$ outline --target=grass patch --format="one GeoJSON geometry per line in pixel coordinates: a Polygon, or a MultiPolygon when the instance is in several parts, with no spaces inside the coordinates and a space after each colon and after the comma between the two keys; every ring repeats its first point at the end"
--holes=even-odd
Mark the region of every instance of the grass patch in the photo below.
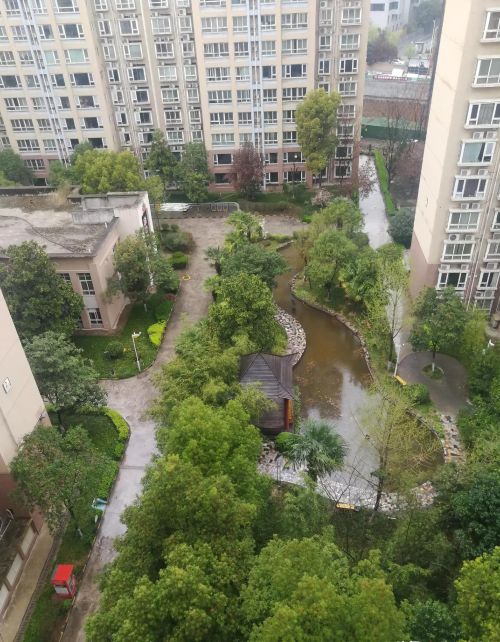
{"type": "Polygon", "coordinates": [[[109,378],[120,379],[136,375],[138,371],[131,336],[133,332],[140,332],[141,336],[135,340],[142,370],[153,363],[159,348],[151,343],[148,336],[148,327],[157,322],[156,308],[161,304],[163,313],[169,317],[174,302],[155,294],[148,302],[146,311],[143,305],[136,305],[132,307],[126,324],[121,333],[113,336],[82,336],[74,337],[75,344],[84,351],[84,356],[92,360],[101,378],[109,378]],[[119,342],[123,347],[123,353],[118,359],[111,359],[106,355],[107,345],[112,342],[119,342]]]}
{"type": "Polygon", "coordinates": [[[390,192],[388,175],[382,154],[379,150],[375,150],[374,155],[375,164],[382,194],[386,207],[386,211],[389,216],[392,216],[397,212],[390,192]]]}
{"type": "Polygon", "coordinates": [[[434,371],[432,368],[432,364],[429,364],[423,368],[422,372],[425,374],[430,378],[434,380],[440,380],[442,379],[444,375],[444,371],[436,365],[434,371]]]}
{"type": "MultiPolygon", "coordinates": [[[[114,423],[107,415],[103,414],[63,413],[63,425],[66,427],[79,425],[84,427],[87,431],[94,445],[102,452],[114,460],[119,459],[116,451],[116,447],[120,438],[114,423]]],[[[58,423],[57,417],[54,413],[50,413],[50,417],[53,424],[57,427],[58,423]]]]}

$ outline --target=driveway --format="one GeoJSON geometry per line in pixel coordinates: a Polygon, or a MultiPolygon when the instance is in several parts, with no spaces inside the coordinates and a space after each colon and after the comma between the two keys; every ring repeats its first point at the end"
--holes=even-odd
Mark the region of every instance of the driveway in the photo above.
{"type": "MultiPolygon", "coordinates": [[[[99,593],[96,582],[104,566],[115,557],[114,540],[125,532],[125,526],[120,522],[120,517],[126,507],[132,504],[141,491],[141,481],[145,470],[156,450],[154,422],[148,417],[147,412],[157,394],[152,380],[153,376],[163,365],[174,357],[177,338],[186,327],[195,323],[206,314],[211,298],[203,285],[206,279],[214,273],[204,256],[205,250],[211,246],[222,245],[229,228],[225,218],[171,220],[184,230],[192,232],[196,246],[190,257],[190,261],[185,272],[191,279],[183,281],[157,359],[151,368],[135,377],[123,380],[105,380],[103,384],[108,394],[108,406],[120,412],[129,424],[131,431],[129,443],[111,496],[101,524],[93,550],[63,637],[63,642],[83,642],[85,638],[83,627],[85,619],[96,609],[99,599],[99,593]]],[[[282,216],[265,217],[265,230],[271,234],[291,234],[301,226],[297,220],[282,216]]]]}

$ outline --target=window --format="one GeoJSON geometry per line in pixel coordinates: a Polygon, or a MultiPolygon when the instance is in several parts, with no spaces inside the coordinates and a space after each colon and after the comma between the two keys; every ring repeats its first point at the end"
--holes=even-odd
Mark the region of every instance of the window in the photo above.
{"type": "Polygon", "coordinates": [[[205,8],[224,8],[226,5],[226,0],[200,0],[200,7],[205,8]]]}
{"type": "Polygon", "coordinates": [[[128,124],[126,112],[116,112],[115,115],[116,122],[118,126],[125,126],[128,124]]]}
{"type": "Polygon", "coordinates": [[[447,271],[445,272],[440,272],[439,276],[438,285],[438,289],[442,289],[446,287],[453,287],[459,290],[464,290],[468,274],[468,271],[447,271]]]}
{"type": "MultiPolygon", "coordinates": [[[[224,43],[208,43],[204,44],[204,57],[229,57],[229,47],[228,43],[224,43]]],[[[248,44],[246,43],[236,43],[235,46],[236,49],[236,44],[248,44]]]]}
{"type": "Polygon", "coordinates": [[[19,52],[19,56],[20,64],[23,66],[34,65],[34,59],[32,53],[29,51],[21,51],[19,52]]]}
{"type": "Polygon", "coordinates": [[[306,172],[302,170],[297,171],[288,171],[284,172],[284,182],[289,183],[305,182],[306,178],[306,172]]]}
{"type": "Polygon", "coordinates": [[[5,88],[22,88],[21,78],[16,75],[0,75],[0,87],[5,88]]]}
{"type": "Polygon", "coordinates": [[[24,162],[26,166],[35,171],[42,170],[46,169],[45,168],[44,160],[42,159],[26,159],[24,162]]]}
{"type": "Polygon", "coordinates": [[[495,142],[464,142],[462,145],[459,164],[486,164],[491,163],[495,149],[495,142]]]}
{"type": "Polygon", "coordinates": [[[497,231],[500,230],[500,210],[498,211],[496,211],[494,215],[492,225],[492,229],[493,231],[497,231]]]}
{"type": "Polygon", "coordinates": [[[496,241],[489,241],[487,250],[486,254],[486,258],[487,260],[492,259],[500,259],[500,242],[496,241]]]}
{"type": "MultiPolygon", "coordinates": [[[[77,96],[77,108],[85,109],[96,108],[99,106],[97,102],[96,97],[92,96],[77,96]]],[[[68,102],[68,109],[69,107],[69,100],[68,102]]]]}
{"type": "Polygon", "coordinates": [[[191,124],[197,124],[201,123],[201,111],[198,109],[193,110],[189,111],[189,120],[191,124]]]}
{"type": "Polygon", "coordinates": [[[272,56],[276,55],[276,44],[274,40],[266,40],[261,42],[262,57],[263,56],[272,56]]]}
{"type": "Polygon", "coordinates": [[[295,88],[284,88],[282,91],[282,97],[284,101],[294,101],[301,100],[305,97],[307,89],[304,87],[299,87],[295,88]]]}
{"type": "Polygon", "coordinates": [[[233,24],[233,32],[236,33],[244,33],[247,31],[248,27],[247,17],[245,16],[236,16],[232,18],[233,24]]]}
{"type": "Polygon", "coordinates": [[[104,325],[103,324],[102,317],[99,308],[89,308],[87,310],[89,317],[90,325],[95,327],[104,325]]]}
{"type": "Polygon", "coordinates": [[[19,132],[34,131],[34,127],[32,119],[14,119],[10,121],[14,132],[19,132]]]}
{"type": "Polygon", "coordinates": [[[453,195],[454,199],[480,199],[484,198],[487,184],[487,180],[480,178],[460,178],[456,177],[453,195]]]}
{"type": "MultiPolygon", "coordinates": [[[[248,42],[238,42],[234,43],[234,53],[235,57],[248,57],[249,53],[248,44],[248,42]]],[[[223,53],[220,55],[224,56],[228,54],[223,53]]],[[[223,44],[222,42],[221,45],[223,44]]]]}
{"type": "Polygon", "coordinates": [[[271,31],[275,30],[276,26],[276,20],[274,15],[261,15],[260,17],[260,21],[261,31],[271,31]]]}
{"type": "Polygon", "coordinates": [[[234,133],[219,133],[217,134],[212,134],[212,144],[215,146],[234,146],[234,133]]]}
{"type": "Polygon", "coordinates": [[[264,124],[267,125],[277,124],[278,120],[278,118],[277,111],[264,111],[264,124]]]}
{"type": "Polygon", "coordinates": [[[157,36],[161,36],[163,34],[168,33],[172,33],[172,25],[170,21],[170,16],[162,16],[159,18],[151,18],[151,30],[153,31],[153,35],[157,36]]]}
{"type": "Polygon", "coordinates": [[[278,153],[276,152],[266,152],[264,156],[265,162],[268,164],[276,164],[278,161],[278,153]]]}
{"type": "Polygon", "coordinates": [[[135,9],[135,0],[115,0],[117,10],[131,10],[135,9]]]}
{"type": "Polygon", "coordinates": [[[247,66],[238,66],[240,67],[236,67],[236,80],[239,81],[246,81],[250,80],[250,68],[247,66]]]}
{"type": "Polygon", "coordinates": [[[486,103],[474,103],[470,104],[467,119],[467,126],[483,126],[487,127],[500,125],[500,102],[488,102],[486,103]]]}
{"type": "Polygon", "coordinates": [[[28,39],[27,33],[25,27],[21,25],[17,25],[12,27],[12,32],[13,40],[18,42],[27,41],[28,39]]]}
{"type": "Polygon", "coordinates": [[[239,112],[238,115],[238,124],[241,126],[247,126],[252,125],[252,112],[239,112]]]}
{"type": "MultiPolygon", "coordinates": [[[[139,33],[138,21],[135,19],[122,19],[118,21],[119,27],[119,33],[124,36],[140,34],[139,33]]],[[[153,26],[153,33],[161,33],[154,30],[153,26]]]]}
{"type": "Polygon", "coordinates": [[[332,25],[333,21],[333,10],[329,8],[325,8],[327,9],[321,9],[320,12],[320,16],[319,21],[321,26],[330,25],[332,25]]]}
{"type": "Polygon", "coordinates": [[[58,25],[59,35],[61,39],[84,39],[84,33],[83,28],[81,24],[61,24],[63,25],[58,25]]]}
{"type": "Polygon", "coordinates": [[[191,133],[192,141],[195,142],[203,142],[203,133],[201,129],[199,130],[192,130],[191,133]]]}
{"type": "Polygon", "coordinates": [[[295,123],[295,110],[284,110],[283,113],[283,123],[295,123]]]}
{"type": "Polygon", "coordinates": [[[241,146],[249,143],[253,143],[252,137],[252,133],[240,133],[239,138],[240,147],[241,146]]]}
{"type": "Polygon", "coordinates": [[[288,39],[282,41],[282,54],[302,54],[307,53],[307,39],[288,39]]]}
{"type": "Polygon", "coordinates": [[[346,7],[342,9],[341,25],[357,25],[361,24],[361,8],[350,8],[346,7]]]}
{"type": "Polygon", "coordinates": [[[138,59],[142,59],[143,55],[142,54],[142,47],[141,43],[128,43],[123,45],[124,57],[129,60],[138,59]]]}
{"type": "Polygon", "coordinates": [[[37,139],[18,139],[17,143],[19,151],[24,152],[40,151],[40,145],[37,139]]]}
{"type": "Polygon", "coordinates": [[[319,50],[322,51],[327,51],[331,50],[332,43],[332,39],[330,35],[321,35],[319,38],[319,50]]]}
{"type": "Polygon", "coordinates": [[[465,211],[461,210],[459,211],[450,211],[448,222],[447,231],[476,231],[478,226],[480,215],[480,211],[465,211]]]}
{"type": "Polygon", "coordinates": [[[327,59],[320,59],[318,62],[318,74],[321,75],[329,75],[331,71],[331,61],[327,59]]]}
{"type": "Polygon", "coordinates": [[[161,90],[162,96],[162,102],[164,103],[179,102],[179,92],[177,88],[167,88],[161,90]]]}
{"type": "Polygon", "coordinates": [[[29,89],[36,88],[40,88],[40,79],[38,76],[34,75],[25,75],[25,78],[26,84],[29,89]]]}
{"type": "Polygon", "coordinates": [[[283,143],[286,144],[296,144],[297,142],[297,132],[295,131],[287,131],[283,132],[283,143]]]}
{"type": "Polygon", "coordinates": [[[59,57],[58,52],[54,50],[49,50],[51,51],[43,51],[44,55],[45,61],[47,65],[52,65],[59,64],[59,57]]]}
{"type": "Polygon", "coordinates": [[[66,62],[70,64],[83,63],[88,62],[88,53],[87,49],[69,49],[65,51],[65,58],[66,62]]]}
{"type": "Polygon", "coordinates": [[[290,164],[301,163],[305,162],[301,151],[294,151],[292,152],[284,152],[283,157],[283,162],[287,164],[290,164]]]}
{"type": "Polygon", "coordinates": [[[233,112],[214,112],[210,114],[210,123],[212,126],[225,125],[233,125],[234,121],[233,112]]]}
{"type": "Polygon", "coordinates": [[[96,11],[107,11],[108,7],[107,2],[107,0],[94,0],[94,4],[96,11]]]}
{"type": "Polygon", "coordinates": [[[278,184],[279,180],[279,177],[278,172],[267,172],[265,175],[265,182],[268,184],[278,184]]]}
{"type": "MultiPolygon", "coordinates": [[[[149,0],[149,7],[153,9],[168,8],[168,0],[149,0]]],[[[179,4],[178,2],[178,6],[180,6],[179,4]]]]}
{"type": "Polygon", "coordinates": [[[360,34],[349,33],[347,34],[342,34],[341,38],[340,49],[343,50],[355,50],[359,49],[360,43],[360,34]]]}
{"type": "MultiPolygon", "coordinates": [[[[48,25],[40,25],[38,26],[39,36],[41,40],[53,40],[54,38],[52,28],[51,26],[47,24],[48,25]]],[[[63,25],[59,25],[60,29],[63,25]]]]}
{"type": "Polygon", "coordinates": [[[340,138],[353,138],[354,134],[354,125],[350,124],[345,124],[339,123],[337,126],[337,136],[340,138]]]}
{"type": "Polygon", "coordinates": [[[155,42],[155,54],[158,59],[170,58],[174,58],[174,50],[173,43],[165,42],[155,42]]]}
{"type": "Polygon", "coordinates": [[[340,82],[338,86],[339,88],[339,93],[343,96],[356,96],[357,92],[357,82],[347,81],[345,82],[340,82]]]}
{"type": "Polygon", "coordinates": [[[214,176],[215,180],[215,184],[226,184],[230,183],[230,178],[227,174],[223,173],[215,173],[214,176]]]}
{"type": "Polygon", "coordinates": [[[53,87],[65,87],[65,82],[64,75],[62,74],[51,74],[51,82],[53,87]]]}
{"type": "Polygon", "coordinates": [[[7,16],[16,16],[20,15],[20,13],[19,0],[5,0],[6,10],[7,16]]]}
{"type": "Polygon", "coordinates": [[[4,99],[7,111],[23,111],[28,109],[28,106],[26,98],[6,98],[4,99]]]}
{"type": "Polygon", "coordinates": [[[283,14],[282,16],[281,23],[282,29],[307,29],[307,13],[292,13],[290,14],[283,14]]]}
{"type": "Polygon", "coordinates": [[[278,136],[277,132],[265,132],[264,135],[264,145],[277,145],[278,143],[278,136]]]}
{"type": "Polygon", "coordinates": [[[188,103],[195,103],[199,102],[199,95],[198,88],[196,87],[188,87],[187,90],[187,95],[188,103]]]}
{"type": "Polygon", "coordinates": [[[78,273],[78,277],[82,291],[83,295],[95,295],[95,290],[93,285],[92,278],[90,273],[78,273]]]}
{"type": "Polygon", "coordinates": [[[482,271],[478,285],[478,289],[484,290],[488,289],[492,289],[496,290],[499,282],[500,272],[496,271],[482,271]]]}
{"type": "Polygon", "coordinates": [[[232,102],[232,92],[229,90],[220,90],[216,91],[208,91],[208,100],[209,104],[224,104],[232,102]]]}
{"type": "Polygon", "coordinates": [[[241,104],[244,103],[250,103],[251,101],[251,93],[249,89],[245,89],[243,90],[237,90],[237,103],[241,104]]]}
{"type": "Polygon", "coordinates": [[[81,87],[84,86],[94,86],[94,81],[92,73],[74,73],[70,75],[71,86],[81,87]]]}
{"type": "Polygon", "coordinates": [[[177,81],[177,69],[175,65],[164,65],[158,67],[158,72],[160,82],[177,81]]]}
{"type": "Polygon", "coordinates": [[[180,33],[191,33],[193,29],[192,28],[192,21],[191,16],[187,15],[189,16],[182,16],[178,18],[179,29],[180,33]]]}
{"type": "Polygon", "coordinates": [[[232,154],[220,153],[222,154],[214,154],[213,159],[214,165],[228,165],[232,164],[233,159],[232,154]]]}
{"type": "Polygon", "coordinates": [[[306,77],[307,73],[307,64],[289,64],[287,65],[282,65],[282,78],[301,78],[306,77]]]}
{"type": "Polygon", "coordinates": [[[230,67],[213,67],[206,69],[206,77],[208,82],[226,81],[230,79],[230,67]]]}
{"type": "Polygon", "coordinates": [[[13,52],[8,51],[2,52],[4,51],[0,52],[0,64],[1,66],[5,66],[14,65],[15,63],[14,56],[13,52]]]}
{"type": "Polygon", "coordinates": [[[146,89],[142,90],[135,90],[131,91],[131,94],[132,102],[137,103],[145,103],[149,102],[149,91],[146,89]]]}
{"type": "Polygon", "coordinates": [[[446,242],[444,245],[443,255],[442,260],[447,261],[470,261],[474,247],[474,244],[470,242],[469,243],[457,242],[446,242]]]}
{"type": "Polygon", "coordinates": [[[487,13],[486,23],[483,38],[485,40],[500,40],[500,11],[491,11],[487,13]]]}
{"type": "Polygon", "coordinates": [[[42,131],[50,131],[52,128],[51,123],[49,119],[44,118],[42,119],[37,119],[37,124],[38,128],[42,131]]]}
{"type": "Polygon", "coordinates": [[[357,73],[358,69],[358,60],[353,58],[349,58],[345,59],[340,59],[340,73],[345,74],[357,73]]]}
{"type": "Polygon", "coordinates": [[[54,139],[43,139],[43,144],[45,152],[55,152],[57,151],[57,147],[56,142],[54,139]]]}
{"type": "Polygon", "coordinates": [[[81,119],[81,127],[84,129],[95,129],[102,128],[102,123],[101,118],[97,117],[85,117],[81,119]]]}
{"type": "Polygon", "coordinates": [[[343,104],[338,107],[337,112],[337,116],[340,118],[354,118],[355,116],[355,105],[347,104],[343,104]]]}
{"type": "Polygon", "coordinates": [[[78,12],[78,7],[75,0],[55,0],[55,8],[57,13],[74,13],[78,12]]]}
{"type": "Polygon", "coordinates": [[[348,158],[352,158],[353,148],[352,146],[337,146],[335,152],[335,158],[338,159],[348,158]]]}
{"type": "Polygon", "coordinates": [[[110,21],[106,20],[98,20],[98,30],[100,35],[103,36],[108,36],[112,35],[112,33],[110,21]]]}
{"type": "Polygon", "coordinates": [[[115,59],[116,57],[116,51],[114,45],[110,44],[106,45],[103,45],[102,48],[104,57],[106,60],[115,59]]]}
{"type": "Polygon", "coordinates": [[[75,122],[73,118],[65,118],[63,122],[63,129],[68,130],[75,130],[76,128],[75,122]]]}
{"type": "Polygon", "coordinates": [[[500,57],[496,58],[479,59],[477,65],[475,80],[475,85],[496,85],[500,84],[500,57]]]}
{"type": "Polygon", "coordinates": [[[380,11],[384,11],[385,9],[385,3],[383,2],[381,3],[371,3],[370,7],[370,11],[378,12],[380,11]]]}
{"type": "Polygon", "coordinates": [[[262,94],[262,99],[263,103],[275,103],[277,100],[277,90],[275,89],[263,89],[262,94]]]}
{"type": "MultiPolygon", "coordinates": [[[[165,122],[167,126],[178,124],[181,124],[182,120],[181,117],[181,113],[179,109],[173,109],[171,110],[167,110],[164,112],[165,122]]],[[[151,119],[151,111],[149,113],[151,119]]]]}
{"type": "Polygon", "coordinates": [[[201,19],[202,31],[204,33],[214,33],[227,32],[227,17],[204,17],[201,19]]]}

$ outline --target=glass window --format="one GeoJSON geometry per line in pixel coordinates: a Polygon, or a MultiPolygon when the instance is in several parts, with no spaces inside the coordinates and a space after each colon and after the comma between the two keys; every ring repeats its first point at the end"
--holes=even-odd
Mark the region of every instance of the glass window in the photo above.
{"type": "Polygon", "coordinates": [[[467,126],[498,126],[500,123],[500,102],[488,102],[486,103],[474,103],[470,104],[467,120],[467,126]]]}
{"type": "Polygon", "coordinates": [[[495,143],[491,142],[466,142],[462,143],[461,153],[459,162],[462,164],[484,164],[491,163],[495,149],[495,143]]]}
{"type": "Polygon", "coordinates": [[[464,290],[468,274],[468,272],[464,271],[447,271],[445,272],[440,272],[439,276],[438,289],[442,289],[446,287],[453,287],[459,290],[464,290]]]}
{"type": "Polygon", "coordinates": [[[452,242],[450,243],[444,243],[444,250],[442,260],[449,261],[468,261],[471,259],[474,246],[474,243],[459,243],[452,242]]]}
{"type": "Polygon", "coordinates": [[[78,273],[78,276],[83,294],[86,295],[95,295],[95,291],[90,273],[78,273]]]}
{"type": "Polygon", "coordinates": [[[293,13],[289,14],[283,14],[282,16],[281,23],[282,29],[307,29],[307,23],[308,25],[307,17],[307,13],[293,13]]]}
{"type": "Polygon", "coordinates": [[[102,326],[103,324],[102,317],[99,308],[90,308],[86,310],[88,313],[91,326],[102,326]]]}
{"type": "MultiPolygon", "coordinates": [[[[261,46],[262,56],[272,56],[276,55],[276,44],[274,40],[265,40],[261,42],[261,46]]],[[[248,49],[247,52],[248,54],[248,49]]]]}
{"type": "Polygon", "coordinates": [[[495,85],[500,84],[500,57],[496,58],[479,59],[477,65],[475,81],[475,85],[495,85]]]}
{"type": "Polygon", "coordinates": [[[500,40],[500,11],[491,11],[487,13],[486,23],[483,38],[483,39],[488,40],[500,40]]]}
{"type": "Polygon", "coordinates": [[[486,179],[474,178],[457,178],[455,182],[453,197],[461,199],[472,199],[476,198],[480,199],[484,197],[486,189],[487,181],[486,179]]]}

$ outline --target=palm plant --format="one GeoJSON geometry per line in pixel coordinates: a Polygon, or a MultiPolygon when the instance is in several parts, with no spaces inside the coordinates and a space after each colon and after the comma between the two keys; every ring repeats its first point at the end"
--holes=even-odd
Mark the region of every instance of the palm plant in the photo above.
{"type": "Polygon", "coordinates": [[[347,447],[342,437],[332,430],[331,426],[326,421],[309,419],[302,422],[300,433],[281,433],[277,440],[277,444],[287,461],[297,467],[305,466],[309,477],[316,483],[321,475],[326,475],[342,467],[344,459],[347,453],[347,447]]]}

